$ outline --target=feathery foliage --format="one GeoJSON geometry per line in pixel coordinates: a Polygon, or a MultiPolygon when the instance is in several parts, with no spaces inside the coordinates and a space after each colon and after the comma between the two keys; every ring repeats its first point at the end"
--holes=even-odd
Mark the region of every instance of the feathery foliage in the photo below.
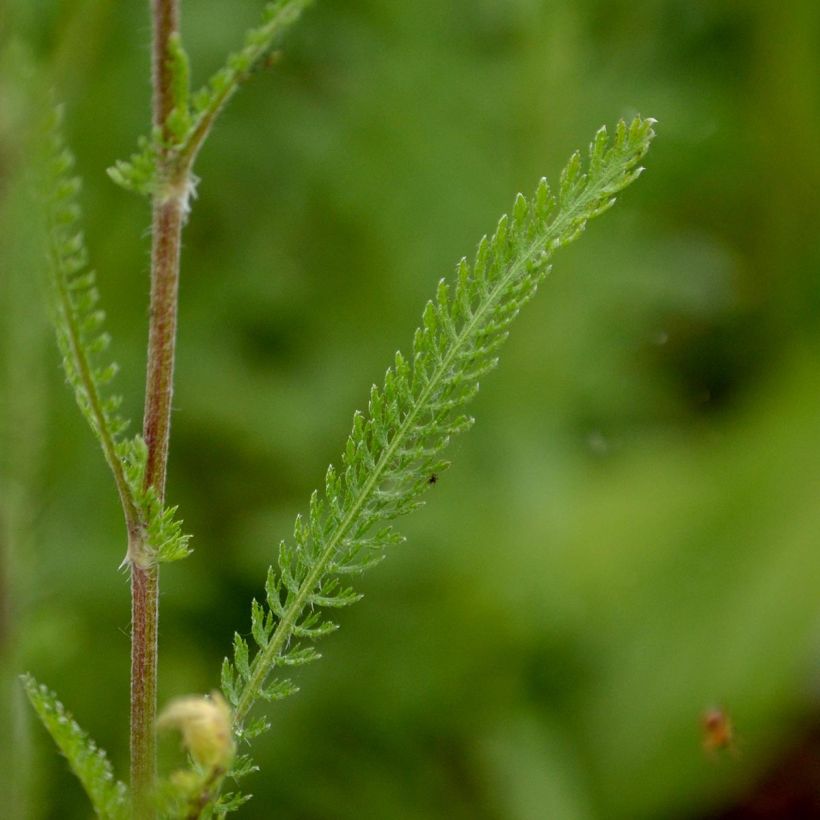
{"type": "Polygon", "coordinates": [[[65,373],[80,408],[101,445],[121,500],[129,536],[128,560],[170,561],[185,557],[189,552],[189,536],[182,533],[181,522],[175,518],[176,508],[162,507],[153,488],[144,488],[144,475],[147,452],[142,437],[124,438],[128,423],[120,414],[121,396],[110,393],[110,384],[117,372],[117,364],[102,359],[110,344],[110,335],[103,330],[105,315],[100,308],[95,272],[90,269],[83,235],[79,226],[81,215],[78,199],[80,180],[70,175],[74,160],[61,135],[59,109],[48,127],[44,165],[46,178],[44,182],[46,230],[51,315],[65,373]]]}
{"type": "Polygon", "coordinates": [[[229,55],[223,67],[216,71],[202,88],[191,95],[188,57],[177,34],[171,38],[168,61],[173,79],[174,106],[166,123],[168,136],[163,137],[161,129],[155,129],[150,137],[140,137],[137,150],[128,160],[119,160],[107,171],[112,180],[128,190],[147,195],[155,194],[164,181],[157,178],[159,154],[164,151],[172,157],[171,165],[185,173],[189,172],[200,149],[217,118],[229,100],[260,65],[282,33],[295,23],[312,0],[273,0],[265,4],[259,25],[246,32],[243,47],[229,55]]]}
{"type": "MultiPolygon", "coordinates": [[[[263,603],[252,601],[250,633],[254,647],[241,634],[235,634],[232,659],[223,659],[221,682],[227,702],[220,736],[248,742],[271,727],[265,717],[249,718],[257,701],[278,701],[298,690],[282,671],[319,658],[314,642],[337,628],[326,611],[351,605],[362,597],[346,581],[381,561],[388,546],[403,541],[392,522],[423,504],[423,495],[449,465],[442,455],[451,438],[473,425],[463,408],[478,392],[480,379],[495,367],[510,324],[536,291],[554,251],[578,237],[589,220],[611,208],[617,194],[641,174],[640,162],[654,136],[653,120],[637,117],[629,124],[619,122],[612,140],[604,127],[594,136],[586,165],[576,151],[562,173],[555,194],[543,178],[530,200],[519,194],[510,216],[502,216],[491,238],[482,238],[472,263],[462,258],[452,282],[441,279],[434,299],[426,304],[409,358],[397,353],[381,387],[372,386],[366,415],[357,412],[338,468],[328,467],[323,489],[312,494],[307,515],[296,517],[292,540],[280,542],[276,565],[269,568],[263,603]]],[[[183,558],[190,552],[174,507],[164,507],[153,487],[146,487],[147,446],[141,437],[123,438],[127,423],[119,414],[120,399],[107,391],[117,367],[98,361],[108,346],[96,286],[79,229],[78,181],[68,176],[73,163],[55,125],[50,136],[47,217],[53,317],[67,377],[110,466],[122,502],[129,538],[127,560],[144,568],[158,561],[183,558]]],[[[244,44],[197,94],[191,95],[188,58],[178,33],[165,40],[173,103],[168,119],[140,144],[138,154],[108,170],[113,179],[126,187],[153,196],[158,203],[182,180],[191,188],[193,162],[218,115],[238,88],[264,58],[278,35],[296,21],[310,0],[274,0],[266,4],[261,25],[247,33],[244,44]]],[[[192,754],[191,767],[159,782],[152,795],[163,817],[223,817],[249,799],[241,793],[218,795],[227,774],[235,781],[256,769],[248,754],[237,755],[231,740],[229,756],[207,764],[192,754]]],[[[114,782],[109,765],[52,694],[29,677],[23,679],[30,699],[103,817],[125,816],[125,787],[114,782]]]]}
{"type": "Polygon", "coordinates": [[[479,379],[497,364],[497,352],[506,339],[510,325],[548,271],[548,261],[554,251],[578,237],[589,220],[613,206],[616,194],[641,174],[640,161],[652,141],[654,120],[637,118],[628,125],[620,121],[612,141],[603,127],[590,146],[586,171],[577,151],[562,173],[556,194],[542,178],[531,201],[518,194],[510,217],[502,216],[492,237],[481,239],[472,265],[464,258],[458,265],[453,283],[440,280],[435,299],[426,304],[409,359],[398,352],[381,388],[372,386],[367,416],[357,412],[342,457],[342,468],[328,468],[323,491],[312,494],[307,517],[296,516],[292,542],[280,542],[277,567],[268,570],[265,605],[252,601],[251,634],[256,647],[253,656],[245,638],[236,634],[232,661],[223,661],[222,688],[234,711],[234,726],[238,739],[248,739],[266,728],[264,718],[245,726],[252,707],[258,700],[275,701],[297,691],[289,680],[272,674],[319,658],[313,642],[337,628],[323,611],[352,604],[361,597],[343,580],[380,562],[388,545],[402,541],[390,522],[422,505],[423,494],[447,466],[441,455],[453,435],[469,429],[473,420],[461,410],[479,389],[479,379]]]}
{"type": "Polygon", "coordinates": [[[57,110],[48,130],[46,155],[43,165],[46,178],[42,187],[45,193],[45,208],[51,314],[67,380],[73,388],[76,401],[101,445],[106,459],[111,469],[129,521],[136,521],[136,505],[122,462],[125,451],[122,445],[122,435],[129,424],[118,413],[122,398],[107,391],[117,371],[116,363],[99,361],[110,344],[110,337],[102,328],[105,316],[98,306],[99,298],[95,272],[88,267],[88,256],[82,231],[79,226],[81,212],[77,199],[81,184],[79,179],[70,175],[74,162],[73,156],[64,144],[60,130],[61,111],[57,110]]]}
{"type": "Polygon", "coordinates": [[[38,683],[31,675],[23,675],[22,680],[27,696],[43,724],[68,762],[72,770],[82,784],[98,816],[107,820],[125,820],[129,815],[126,797],[127,791],[124,784],[116,780],[110,763],[104,751],[100,749],[78,725],[63,705],[47,687],[38,683]]]}

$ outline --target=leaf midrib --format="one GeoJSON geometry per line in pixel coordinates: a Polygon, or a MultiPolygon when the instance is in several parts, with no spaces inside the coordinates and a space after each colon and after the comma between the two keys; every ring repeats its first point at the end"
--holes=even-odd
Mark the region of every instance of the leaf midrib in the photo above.
{"type": "Polygon", "coordinates": [[[310,594],[324,573],[341,540],[350,529],[373,491],[381,481],[392,456],[401,445],[427,401],[442,383],[454,360],[467,343],[478,331],[488,313],[497,303],[512,281],[516,280],[533,257],[547,247],[546,254],[540,264],[545,265],[555,248],[548,248],[552,239],[562,237],[567,229],[588,210],[589,205],[602,197],[606,187],[625,171],[616,161],[612,166],[610,173],[602,175],[596,185],[587,184],[572,205],[561,210],[541,236],[531,242],[526,252],[515,261],[463,327],[420,394],[366,481],[348,512],[339,524],[322,553],[302,583],[297,594],[279,621],[270,641],[254,658],[252,673],[237,704],[234,719],[235,730],[239,728],[253,705],[280,651],[289,638],[310,594]]]}

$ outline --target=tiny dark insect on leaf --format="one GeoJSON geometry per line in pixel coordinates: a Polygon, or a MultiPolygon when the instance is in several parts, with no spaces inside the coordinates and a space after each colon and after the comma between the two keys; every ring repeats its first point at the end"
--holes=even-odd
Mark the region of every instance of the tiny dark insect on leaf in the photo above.
{"type": "Polygon", "coordinates": [[[427,481],[428,485],[435,485],[438,481],[438,476],[436,473],[432,473],[429,477],[427,481]]]}

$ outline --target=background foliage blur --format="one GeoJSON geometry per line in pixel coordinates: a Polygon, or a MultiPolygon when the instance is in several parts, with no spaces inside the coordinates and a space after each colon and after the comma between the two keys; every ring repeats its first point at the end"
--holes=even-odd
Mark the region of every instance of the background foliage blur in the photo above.
{"type": "MultiPolygon", "coordinates": [[[[199,197],[185,235],[178,367],[169,490],[195,537],[193,558],[162,571],[161,698],[213,689],[234,629],[248,630],[250,597],[259,593],[276,545],[338,454],[352,416],[399,346],[405,349],[432,287],[540,174],[555,175],[572,149],[587,142],[598,125],[639,111],[660,120],[646,174],[616,208],[561,257],[474,404],[477,428],[459,442],[427,508],[402,525],[410,541],[362,582],[367,599],[341,616],[343,629],[322,646],[326,659],[301,673],[302,693],[272,710],[274,729],[260,744],[246,817],[535,820],[809,816],[820,811],[820,277],[820,5],[814,0],[415,0],[320,1],[285,41],[281,62],[254,79],[233,102],[201,156],[199,197]],[[737,730],[736,753],[711,756],[702,750],[701,715],[714,704],[726,708],[737,730]]],[[[26,125],[47,106],[45,88],[66,103],[67,132],[83,176],[87,234],[123,373],[117,379],[136,427],[140,418],[146,324],[149,213],[145,202],[111,185],[103,169],[131,151],[149,116],[147,4],[91,0],[5,0],[0,65],[0,273],[2,596],[2,773],[14,816],[76,818],[89,814],[82,793],[22,704],[13,676],[28,669],[53,688],[126,773],[129,605],[119,508],[105,465],[62,379],[45,316],[31,202],[24,194],[27,159],[26,125]]],[[[184,2],[184,29],[198,85],[257,17],[262,0],[184,2]]],[[[164,766],[179,760],[176,738],[166,739],[164,766]]]]}

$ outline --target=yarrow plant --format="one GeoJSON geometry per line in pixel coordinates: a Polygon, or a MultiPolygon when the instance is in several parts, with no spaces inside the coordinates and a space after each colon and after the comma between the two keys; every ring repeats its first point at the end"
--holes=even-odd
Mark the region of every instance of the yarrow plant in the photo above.
{"type": "Polygon", "coordinates": [[[248,798],[232,786],[255,767],[246,750],[270,725],[259,704],[275,702],[297,691],[288,671],[319,658],[314,643],[337,628],[327,613],[360,600],[349,580],[382,560],[387,547],[402,540],[394,520],[422,505],[424,494],[448,466],[443,454],[452,437],[469,429],[473,421],[464,411],[484,375],[494,368],[512,323],[550,269],[551,254],[583,233],[588,221],[612,207],[617,194],[637,178],[654,133],[651,118],[618,123],[612,136],[602,127],[594,137],[585,161],[578,152],[571,157],[554,189],[542,178],[531,197],[517,195],[510,214],[501,217],[492,235],[481,239],[472,259],[461,259],[451,280],[442,279],[425,308],[408,355],[397,352],[381,387],[372,386],[366,412],[356,412],[338,467],[329,466],[322,488],[312,494],[305,515],[297,515],[291,537],[282,541],[266,579],[264,601],[251,601],[250,643],[237,632],[221,670],[221,693],[176,698],[157,719],[156,695],[159,565],[187,557],[189,537],[165,497],[174,362],[181,233],[190,209],[196,156],[227,102],[309,4],[306,0],[276,0],[265,4],[260,25],[247,33],[243,45],[198,93],[190,94],[188,59],[179,32],[179,0],[152,0],[153,42],[153,126],[132,157],[108,170],[115,183],[151,199],[153,210],[150,322],[144,423],[141,435],[127,435],[128,422],[119,415],[120,398],[109,389],[117,367],[104,357],[109,341],[79,225],[78,182],[71,174],[73,160],[60,135],[58,116],[49,130],[44,182],[52,317],[66,377],[110,467],[123,510],[127,536],[124,563],[130,573],[132,601],[131,762],[129,787],[116,780],[108,761],[47,688],[28,675],[22,679],[32,705],[84,787],[98,816],[105,818],[218,818],[239,808],[248,798]],[[159,777],[156,760],[156,730],[178,729],[189,754],[189,768],[159,777]]]}

